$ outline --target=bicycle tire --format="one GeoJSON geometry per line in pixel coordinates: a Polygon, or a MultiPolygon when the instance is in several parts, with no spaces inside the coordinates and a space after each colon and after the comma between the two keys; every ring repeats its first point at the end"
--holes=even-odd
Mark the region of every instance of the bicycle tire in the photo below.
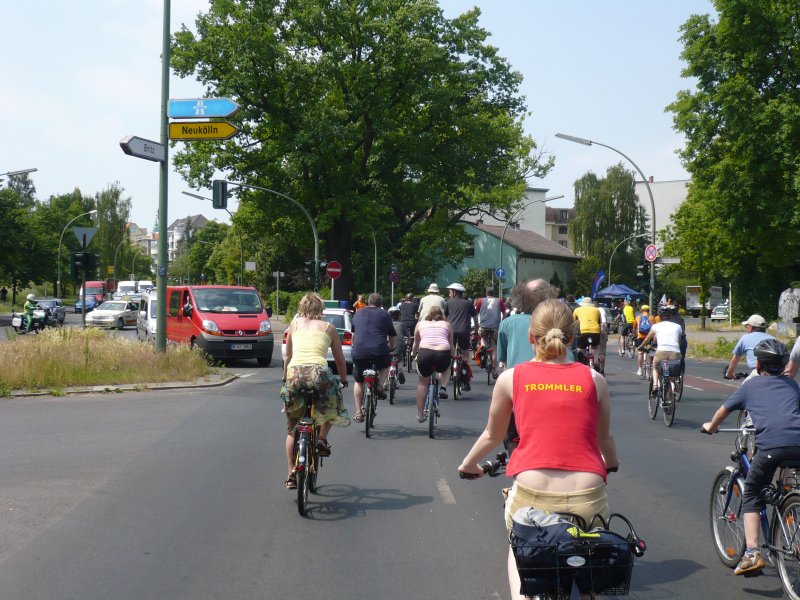
{"type": "Polygon", "coordinates": [[[309,442],[307,433],[300,434],[297,449],[297,457],[296,464],[302,464],[304,468],[296,470],[297,492],[297,503],[298,511],[301,516],[306,516],[309,490],[308,481],[308,467],[309,463],[308,458],[309,442]]]}
{"type": "Polygon", "coordinates": [[[659,384],[662,390],[662,402],[663,400],[662,414],[664,422],[667,427],[671,427],[673,423],[675,414],[675,396],[672,382],[668,380],[665,381],[665,377],[662,375],[659,384]]]}
{"type": "Polygon", "coordinates": [[[492,371],[494,366],[492,358],[491,353],[487,353],[486,360],[485,360],[487,375],[487,385],[491,386],[492,378],[492,371]]]}
{"type": "Polygon", "coordinates": [[[372,410],[373,412],[372,393],[371,386],[368,386],[364,391],[364,395],[362,404],[362,408],[364,412],[365,437],[370,438],[373,419],[372,410]]]}
{"type": "Polygon", "coordinates": [[[648,385],[648,413],[651,420],[655,419],[658,411],[659,403],[659,399],[657,395],[653,393],[652,386],[649,382],[648,385]]]}
{"type": "Polygon", "coordinates": [[[460,391],[460,362],[457,360],[452,360],[452,371],[451,378],[453,385],[453,399],[457,401],[460,391]]]}
{"type": "Polygon", "coordinates": [[[680,402],[683,393],[684,385],[684,375],[681,373],[679,377],[675,381],[675,401],[680,402]]]}
{"type": "Polygon", "coordinates": [[[397,387],[396,376],[389,377],[389,393],[388,395],[389,403],[393,405],[394,403],[395,394],[397,387]]]}
{"type": "Polygon", "coordinates": [[[428,398],[427,403],[428,415],[428,432],[429,438],[433,439],[435,430],[437,406],[438,402],[437,402],[439,390],[438,378],[432,378],[428,390],[428,398]]]}
{"type": "Polygon", "coordinates": [[[738,481],[732,481],[731,472],[726,469],[719,472],[715,478],[712,487],[709,504],[709,513],[712,538],[717,555],[721,562],[729,568],[735,568],[746,548],[742,507],[742,489],[738,481]],[[726,508],[727,496],[730,486],[733,486],[730,502],[726,508]]]}
{"type": "Polygon", "coordinates": [[[782,502],[777,510],[782,526],[775,522],[771,530],[771,544],[779,549],[775,554],[775,560],[778,573],[785,593],[791,600],[800,600],[800,550],[800,494],[790,494],[782,502]]]}
{"type": "Polygon", "coordinates": [[[317,433],[312,437],[309,460],[310,460],[308,471],[308,482],[309,492],[316,494],[317,490],[317,479],[319,467],[321,463],[321,459],[316,448],[317,438],[318,440],[317,433]]]}
{"type": "Polygon", "coordinates": [[[626,337],[625,348],[625,352],[628,358],[630,359],[634,358],[635,352],[636,351],[634,343],[633,337],[634,336],[630,335],[626,337]]]}

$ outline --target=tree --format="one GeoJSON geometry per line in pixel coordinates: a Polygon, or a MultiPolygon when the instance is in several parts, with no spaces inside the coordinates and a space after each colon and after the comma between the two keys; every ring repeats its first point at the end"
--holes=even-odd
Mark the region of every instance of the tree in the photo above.
{"type": "Polygon", "coordinates": [[[685,203],[687,215],[701,220],[707,229],[693,223],[694,232],[684,235],[679,230],[680,250],[704,259],[694,265],[696,277],[705,277],[703,264],[709,261],[732,278],[749,312],[756,311],[774,315],[778,291],[799,274],[795,258],[800,248],[800,207],[798,202],[800,141],[800,63],[796,60],[798,17],[796,4],[753,0],[715,0],[719,20],[713,23],[708,15],[694,15],[682,26],[683,57],[687,65],[682,74],[697,80],[695,91],[682,91],[667,109],[673,113],[675,128],[686,136],[688,142],[681,154],[686,169],[692,174],[692,185],[685,203]]]}
{"type": "Polygon", "coordinates": [[[570,234],[577,253],[584,257],[574,270],[578,293],[588,293],[597,270],[606,270],[613,253],[614,265],[612,271],[617,281],[632,281],[635,271],[635,262],[628,257],[632,255],[644,255],[637,248],[641,247],[641,238],[627,239],[646,231],[647,217],[635,193],[634,175],[620,163],[608,168],[605,178],[599,178],[590,171],[574,183],[576,216],[570,225],[570,234]],[[624,242],[615,252],[617,245],[624,242]]]}
{"type": "MultiPolygon", "coordinates": [[[[101,265],[99,271],[104,278],[109,266],[113,269],[114,257],[120,242],[128,236],[127,229],[131,206],[131,197],[123,197],[124,189],[117,183],[112,183],[104,190],[95,195],[95,207],[98,211],[95,223],[98,229],[88,250],[101,255],[101,265]]],[[[137,268],[141,259],[138,254],[138,249],[133,247],[125,247],[130,252],[123,255],[118,255],[118,273],[125,273],[125,267],[129,265],[133,267],[133,260],[135,255],[137,268]]],[[[118,251],[123,253],[123,247],[118,251]]]]}
{"type": "MultiPolygon", "coordinates": [[[[410,280],[433,276],[444,264],[462,260],[464,233],[458,222],[463,216],[505,212],[523,197],[526,176],[543,176],[553,163],[535,155],[536,143],[522,132],[526,108],[518,90],[521,78],[486,40],[489,34],[478,26],[478,9],[447,20],[434,0],[347,0],[330,4],[311,0],[248,2],[237,0],[211,0],[209,11],[198,16],[196,36],[184,28],[173,37],[173,67],[180,76],[197,76],[212,95],[234,97],[242,108],[234,117],[242,133],[226,143],[194,143],[175,154],[175,163],[193,187],[207,187],[216,170],[227,172],[228,178],[286,193],[305,207],[316,222],[323,243],[322,258],[343,263],[343,274],[336,287],[338,294],[371,286],[367,265],[374,236],[380,244],[380,264],[396,263],[410,280]]],[[[240,206],[253,203],[266,217],[246,234],[259,245],[264,240],[293,247],[304,261],[311,257],[311,229],[299,209],[284,199],[268,193],[244,192],[240,206]]]]}

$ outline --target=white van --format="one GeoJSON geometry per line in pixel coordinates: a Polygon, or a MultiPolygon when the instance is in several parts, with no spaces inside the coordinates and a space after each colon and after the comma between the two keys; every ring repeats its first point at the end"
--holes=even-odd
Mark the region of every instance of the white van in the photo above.
{"type": "Polygon", "coordinates": [[[155,290],[141,294],[137,322],[137,338],[141,341],[154,342],[156,334],[157,312],[157,295],[155,290]]]}
{"type": "Polygon", "coordinates": [[[138,299],[137,290],[137,281],[120,281],[117,286],[116,291],[113,295],[114,299],[120,299],[129,300],[134,298],[138,299]]]}

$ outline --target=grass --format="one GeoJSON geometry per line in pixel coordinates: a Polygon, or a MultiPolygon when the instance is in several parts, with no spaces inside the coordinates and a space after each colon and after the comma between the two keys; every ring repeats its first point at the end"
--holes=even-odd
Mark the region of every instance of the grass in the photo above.
{"type": "Polygon", "coordinates": [[[691,358],[702,359],[711,359],[730,360],[734,346],[735,346],[739,338],[730,340],[721,336],[711,343],[696,343],[690,344],[686,355],[691,358]]]}
{"type": "Polygon", "coordinates": [[[165,354],[156,353],[151,344],[128,340],[116,335],[109,335],[99,330],[66,327],[51,329],[36,335],[16,337],[0,345],[0,362],[4,367],[0,372],[0,395],[8,396],[12,390],[48,390],[60,396],[65,388],[87,386],[109,386],[177,381],[193,381],[215,371],[199,353],[184,346],[170,346],[165,354]]]}

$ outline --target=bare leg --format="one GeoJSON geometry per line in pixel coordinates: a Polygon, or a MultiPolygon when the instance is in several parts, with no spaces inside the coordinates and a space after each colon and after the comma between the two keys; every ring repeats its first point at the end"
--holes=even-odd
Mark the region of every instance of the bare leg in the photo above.
{"type": "Polygon", "coordinates": [[[291,433],[287,435],[285,447],[288,466],[288,475],[291,475],[292,471],[294,467],[294,437],[291,433]]]}
{"type": "Polygon", "coordinates": [[[760,514],[756,512],[746,512],[744,515],[744,525],[746,542],[746,546],[749,548],[759,547],[760,514]]]}
{"type": "Polygon", "coordinates": [[[450,375],[451,371],[449,367],[439,375],[439,380],[440,386],[447,388],[450,379],[450,375]]]}
{"type": "Polygon", "coordinates": [[[425,401],[425,397],[427,393],[428,386],[430,382],[430,377],[424,377],[420,376],[419,379],[416,392],[417,410],[417,417],[421,416],[423,413],[425,401]]]}
{"type": "Polygon", "coordinates": [[[523,600],[527,598],[520,593],[520,579],[512,549],[509,546],[508,561],[508,577],[510,589],[511,600],[523,600]]]}
{"type": "Polygon", "coordinates": [[[360,414],[362,411],[363,387],[363,384],[358,382],[354,382],[353,391],[354,389],[354,398],[355,402],[356,414],[360,414]]]}
{"type": "Polygon", "coordinates": [[[320,425],[320,430],[319,437],[322,438],[327,439],[329,431],[330,431],[332,427],[332,423],[328,422],[327,422],[320,425]]]}

